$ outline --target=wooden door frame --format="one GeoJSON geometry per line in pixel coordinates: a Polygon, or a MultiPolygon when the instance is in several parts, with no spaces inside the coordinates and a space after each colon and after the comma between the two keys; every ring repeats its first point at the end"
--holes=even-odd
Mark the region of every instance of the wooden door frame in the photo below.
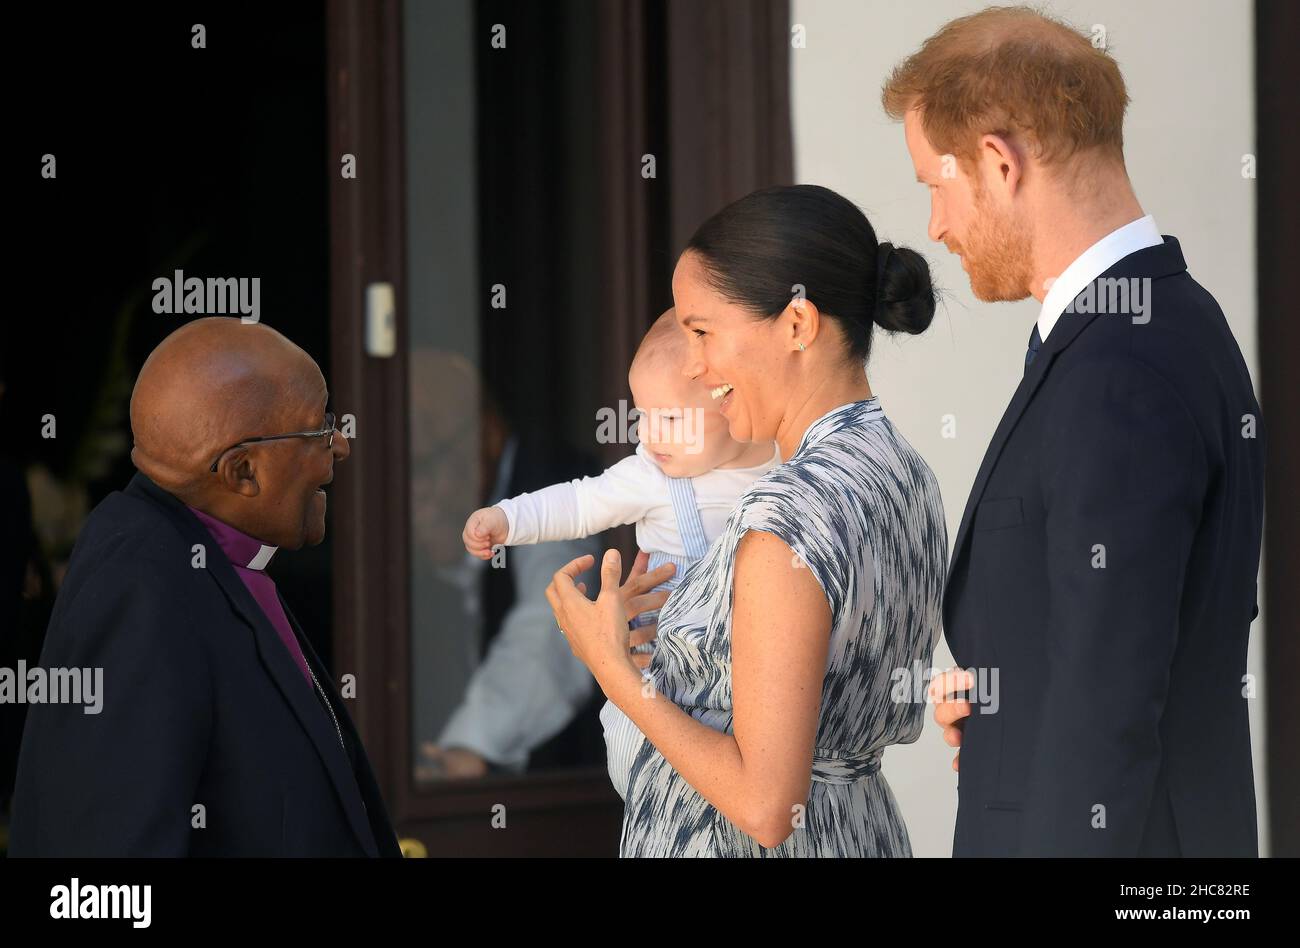
{"type": "MultiPolygon", "coordinates": [[[[365,5],[343,0],[327,2],[328,152],[330,184],[330,280],[331,396],[342,424],[349,413],[357,423],[350,459],[338,467],[332,489],[334,648],[335,676],[355,675],[357,692],[351,710],[386,799],[393,801],[391,762],[398,737],[391,726],[391,709],[396,699],[394,631],[408,626],[407,550],[396,529],[407,511],[405,481],[406,360],[400,355],[380,360],[365,351],[364,288],[373,281],[391,282],[400,301],[405,285],[401,254],[403,221],[401,141],[393,95],[400,91],[400,65],[383,54],[401,48],[396,39],[400,5],[392,0],[365,5]],[[341,171],[344,155],[355,156],[356,177],[344,178],[341,171]]],[[[406,337],[405,306],[397,306],[397,338],[406,337]]]]}
{"type": "Polygon", "coordinates": [[[1290,695],[1289,676],[1300,663],[1300,642],[1295,621],[1300,562],[1294,534],[1300,523],[1300,500],[1294,487],[1300,483],[1300,392],[1290,360],[1300,353],[1300,326],[1294,317],[1294,291],[1289,285],[1294,261],[1300,253],[1300,232],[1294,211],[1300,201],[1295,169],[1300,168],[1300,128],[1294,121],[1293,91],[1300,87],[1300,62],[1294,54],[1294,38],[1300,31],[1300,13],[1295,4],[1257,0],[1255,8],[1257,205],[1257,261],[1259,389],[1267,441],[1263,614],[1266,622],[1265,664],[1266,688],[1266,757],[1270,852],[1272,856],[1300,856],[1300,737],[1300,709],[1290,695]]]}

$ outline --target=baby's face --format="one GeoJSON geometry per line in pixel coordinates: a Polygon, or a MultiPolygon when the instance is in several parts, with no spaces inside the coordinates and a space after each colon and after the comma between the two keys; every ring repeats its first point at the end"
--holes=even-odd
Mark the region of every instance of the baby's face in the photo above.
{"type": "Polygon", "coordinates": [[[667,476],[674,477],[692,477],[705,473],[734,458],[743,447],[731,438],[727,421],[714,406],[714,401],[702,385],[684,380],[651,378],[640,379],[633,386],[633,398],[638,412],[637,437],[667,476]]]}

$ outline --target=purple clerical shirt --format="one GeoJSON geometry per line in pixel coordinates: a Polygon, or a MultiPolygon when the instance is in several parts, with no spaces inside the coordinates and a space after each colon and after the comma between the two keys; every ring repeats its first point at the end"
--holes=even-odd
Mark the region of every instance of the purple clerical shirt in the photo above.
{"type": "Polygon", "coordinates": [[[191,512],[204,524],[230,562],[236,573],[274,628],[310,686],[312,679],[303,653],[281,604],[273,581],[265,572],[265,568],[278,548],[267,545],[200,510],[190,507],[191,512]]]}

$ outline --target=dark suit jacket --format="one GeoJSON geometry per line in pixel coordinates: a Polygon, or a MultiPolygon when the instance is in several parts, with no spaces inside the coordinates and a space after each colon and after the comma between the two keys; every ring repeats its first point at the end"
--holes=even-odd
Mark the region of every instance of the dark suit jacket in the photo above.
{"type": "Polygon", "coordinates": [[[998,710],[968,717],[961,746],[955,855],[1256,856],[1257,832],[1245,682],[1248,632],[1255,615],[1262,521],[1264,454],[1262,419],[1243,358],[1216,301],[1189,276],[1177,239],[1168,237],[1117,262],[1103,277],[1150,278],[1149,322],[1135,324],[1133,315],[1064,313],[1014,394],[979,470],[955,544],[945,600],[946,637],[959,666],[998,670],[998,710]]]}
{"type": "Polygon", "coordinates": [[[362,746],[332,679],[290,614],[302,650],[330,700],[347,745],[346,754],[330,715],[209,533],[182,503],[139,474],[124,491],[109,495],[89,516],[79,536],[46,636],[42,667],[103,668],[102,713],[86,715],[80,705],[31,705],[19,757],[10,851],[12,856],[400,856],[398,845],[362,746]],[[206,549],[206,568],[192,567],[195,543],[206,549]],[[193,828],[195,805],[204,807],[205,828],[193,828]]]}

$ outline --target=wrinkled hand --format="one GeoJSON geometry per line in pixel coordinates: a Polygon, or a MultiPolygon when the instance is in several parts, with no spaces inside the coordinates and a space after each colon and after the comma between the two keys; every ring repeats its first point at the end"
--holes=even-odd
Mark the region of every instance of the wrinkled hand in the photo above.
{"type": "Polygon", "coordinates": [[[417,779],[425,780],[442,779],[462,779],[480,777],[488,773],[487,761],[479,754],[466,748],[456,747],[444,748],[433,742],[426,741],[421,743],[420,761],[416,768],[417,779]]]}
{"type": "MultiPolygon", "coordinates": [[[[931,680],[928,690],[929,698],[935,705],[934,719],[943,729],[944,740],[951,746],[960,748],[965,720],[971,714],[972,706],[969,700],[956,697],[961,693],[968,693],[975,685],[973,674],[966,670],[954,668],[944,672],[931,680]]],[[[952,761],[953,771],[959,771],[959,751],[952,761]]]]}
{"type": "Polygon", "coordinates": [[[600,588],[595,602],[586,598],[586,584],[576,582],[576,577],[595,564],[594,556],[586,555],[575,559],[555,573],[545,592],[560,630],[565,635],[571,650],[602,684],[611,675],[624,668],[643,669],[650,656],[632,655],[629,647],[654,639],[658,624],[629,631],[628,622],[640,613],[660,608],[668,597],[668,592],[653,592],[654,587],[671,578],[675,570],[674,564],[667,563],[653,571],[647,571],[648,554],[640,551],[626,581],[620,585],[621,558],[617,550],[606,551],[602,562],[600,588]]]}

